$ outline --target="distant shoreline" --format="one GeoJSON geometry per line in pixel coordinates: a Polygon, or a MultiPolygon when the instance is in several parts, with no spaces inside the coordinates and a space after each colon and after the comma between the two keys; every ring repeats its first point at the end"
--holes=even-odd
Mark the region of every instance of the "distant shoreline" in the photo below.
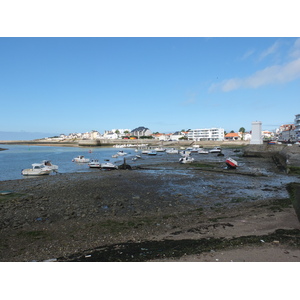
{"type": "Polygon", "coordinates": [[[204,147],[225,146],[245,146],[249,144],[249,141],[193,141],[189,140],[173,141],[161,141],[148,139],[142,140],[143,139],[135,140],[121,140],[103,140],[99,141],[91,140],[62,141],[55,141],[33,140],[18,140],[14,141],[10,140],[2,141],[0,139],[0,144],[5,145],[25,145],[48,146],[76,147],[111,147],[114,145],[132,145],[141,146],[141,144],[146,144],[150,146],[175,147],[185,147],[199,145],[204,147]]]}

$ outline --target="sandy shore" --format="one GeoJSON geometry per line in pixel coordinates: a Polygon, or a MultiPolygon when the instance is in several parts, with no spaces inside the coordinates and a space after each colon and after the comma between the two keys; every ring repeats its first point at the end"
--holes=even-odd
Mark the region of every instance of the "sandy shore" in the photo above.
{"type": "MultiPolygon", "coordinates": [[[[273,197],[264,199],[240,197],[229,198],[228,192],[225,187],[231,184],[233,176],[208,170],[194,170],[191,165],[180,165],[176,163],[167,166],[177,171],[159,172],[144,169],[136,170],[97,171],[82,173],[65,174],[0,182],[0,191],[11,191],[11,193],[0,196],[0,236],[0,261],[172,261],[190,261],[195,262],[216,261],[300,261],[300,224],[288,197],[273,197]],[[224,184],[222,188],[209,184],[205,192],[199,193],[204,178],[213,180],[217,175],[224,184]]],[[[261,181],[260,176],[252,177],[248,185],[256,180],[261,181]]],[[[243,181],[247,181],[248,176],[242,175],[243,181]]],[[[283,183],[277,190],[285,188],[283,183]]],[[[263,188],[271,190],[270,185],[263,188]]]]}

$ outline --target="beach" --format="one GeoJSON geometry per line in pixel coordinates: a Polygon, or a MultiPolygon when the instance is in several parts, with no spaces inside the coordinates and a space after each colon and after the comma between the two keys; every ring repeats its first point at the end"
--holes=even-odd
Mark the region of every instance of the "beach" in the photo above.
{"type": "MultiPolygon", "coordinates": [[[[9,262],[42,261],[170,261],[213,262],[230,261],[234,262],[263,261],[300,261],[300,224],[286,190],[285,174],[281,174],[278,182],[267,174],[240,172],[236,170],[229,171],[209,166],[198,166],[169,163],[165,164],[145,166],[130,170],[124,170],[72,173],[18,180],[0,181],[0,190],[11,192],[0,196],[1,227],[0,260],[9,262]],[[229,190],[235,185],[242,189],[235,194],[229,190]]],[[[259,167],[264,164],[275,170],[276,166],[268,159],[260,159],[251,162],[259,167]]]]}

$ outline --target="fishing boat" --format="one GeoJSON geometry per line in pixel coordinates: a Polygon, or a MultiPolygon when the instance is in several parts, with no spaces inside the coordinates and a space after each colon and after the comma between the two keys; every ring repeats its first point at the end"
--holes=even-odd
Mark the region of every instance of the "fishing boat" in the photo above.
{"type": "Polygon", "coordinates": [[[226,159],[226,164],[228,167],[229,168],[236,169],[238,167],[238,163],[233,159],[229,157],[229,158],[226,159]]]}
{"type": "Polygon", "coordinates": [[[181,163],[192,163],[194,160],[194,158],[190,156],[186,156],[179,159],[180,164],[181,163]]]}
{"type": "Polygon", "coordinates": [[[153,156],[157,155],[157,152],[154,150],[150,150],[148,153],[148,155],[153,156]]]}
{"type": "Polygon", "coordinates": [[[198,150],[198,154],[208,154],[209,152],[209,151],[202,148],[203,149],[198,150]]]}
{"type": "Polygon", "coordinates": [[[189,151],[192,153],[197,153],[199,151],[199,147],[189,147],[184,150],[189,151]]]}
{"type": "Polygon", "coordinates": [[[88,164],[89,167],[92,168],[101,168],[101,165],[98,159],[92,159],[88,164]]]}
{"type": "Polygon", "coordinates": [[[48,167],[43,164],[42,164],[34,163],[36,164],[32,164],[32,168],[24,169],[21,172],[22,175],[27,176],[33,176],[48,175],[53,171],[52,169],[48,167]]]}
{"type": "Polygon", "coordinates": [[[189,156],[191,153],[191,151],[185,150],[181,151],[178,153],[182,156],[189,156]]]}
{"type": "Polygon", "coordinates": [[[82,163],[89,163],[90,161],[90,159],[86,158],[82,155],[80,155],[72,160],[73,162],[82,163]]]}
{"type": "Polygon", "coordinates": [[[160,147],[156,147],[154,150],[158,152],[165,152],[166,150],[166,148],[160,147]]]}
{"type": "Polygon", "coordinates": [[[172,148],[167,150],[166,149],[166,153],[171,154],[178,154],[179,151],[174,148],[172,148]]]}
{"type": "Polygon", "coordinates": [[[107,163],[102,163],[101,165],[101,169],[104,170],[114,170],[119,168],[114,164],[109,162],[105,162],[107,163]]]}
{"type": "Polygon", "coordinates": [[[215,147],[208,152],[212,153],[219,153],[223,150],[219,147],[215,147]]]}
{"type": "Polygon", "coordinates": [[[117,155],[122,156],[124,156],[128,154],[122,150],[118,152],[117,151],[117,155]]]}
{"type": "Polygon", "coordinates": [[[57,172],[58,170],[58,166],[53,164],[52,163],[50,160],[43,160],[42,163],[43,165],[51,169],[52,169],[53,172],[57,172]]]}

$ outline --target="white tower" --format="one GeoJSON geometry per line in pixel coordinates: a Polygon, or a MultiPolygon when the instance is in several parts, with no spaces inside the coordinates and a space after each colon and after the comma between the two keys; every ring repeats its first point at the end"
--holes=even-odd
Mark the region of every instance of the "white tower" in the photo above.
{"type": "Polygon", "coordinates": [[[262,122],[258,121],[254,122],[252,122],[252,137],[250,143],[251,144],[263,144],[262,136],[261,131],[262,133],[261,128],[262,122]]]}

